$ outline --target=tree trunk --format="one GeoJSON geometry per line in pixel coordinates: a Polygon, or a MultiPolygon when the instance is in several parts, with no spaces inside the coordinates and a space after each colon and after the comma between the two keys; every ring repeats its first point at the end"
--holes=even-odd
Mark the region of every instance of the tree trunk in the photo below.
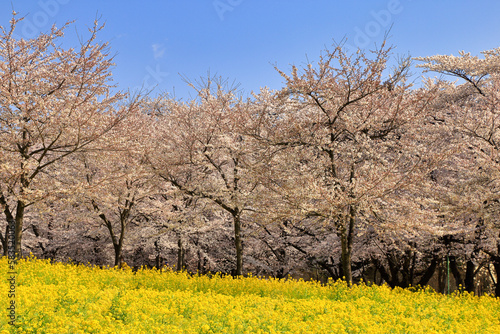
{"type": "Polygon", "coordinates": [[[23,201],[19,200],[17,202],[15,222],[15,226],[14,237],[15,237],[14,244],[14,250],[16,258],[21,258],[22,256],[21,244],[22,242],[22,232],[24,216],[25,208],[25,204],[23,201]]]}
{"type": "Polygon", "coordinates": [[[378,271],[380,274],[381,280],[380,284],[381,283],[384,281],[392,288],[394,287],[393,284],[392,280],[389,274],[386,269],[381,262],[376,259],[374,259],[372,260],[375,266],[374,283],[376,278],[376,272],[378,271]]]}
{"type": "Polygon", "coordinates": [[[348,246],[347,238],[344,233],[341,237],[341,250],[342,248],[341,259],[342,278],[346,281],[349,286],[352,282],[351,253],[348,246]]]}
{"type": "Polygon", "coordinates": [[[438,264],[438,257],[434,256],[429,266],[424,273],[417,284],[417,285],[422,287],[428,284],[429,280],[431,279],[434,274],[438,264]]]}
{"type": "Polygon", "coordinates": [[[500,297],[500,257],[498,257],[494,259],[493,264],[496,272],[497,280],[496,278],[495,291],[495,295],[496,297],[500,297]]]}
{"type": "Polygon", "coordinates": [[[242,257],[243,253],[242,245],[241,230],[241,224],[239,212],[235,212],[237,213],[233,215],[235,239],[236,259],[236,266],[235,275],[237,276],[242,276],[243,261],[242,257]]]}
{"type": "MultiPolygon", "coordinates": [[[[123,259],[122,252],[126,230],[127,224],[128,226],[129,209],[124,209],[120,214],[120,225],[121,229],[118,239],[114,232],[113,226],[111,222],[104,213],[100,213],[99,216],[102,220],[105,226],[109,231],[112,242],[114,249],[115,254],[114,265],[115,266],[121,267],[123,259]]],[[[100,211],[98,206],[96,202],[92,199],[92,204],[96,212],[100,211]]]]}
{"type": "Polygon", "coordinates": [[[8,205],[3,195],[0,195],[0,204],[3,205],[4,209],[4,213],[7,221],[7,224],[5,230],[5,237],[0,234],[0,239],[2,244],[3,252],[3,256],[7,256],[8,254],[9,229],[9,225],[15,225],[11,222],[13,222],[13,218],[8,205]]]}
{"type": "Polygon", "coordinates": [[[156,255],[155,258],[155,265],[156,269],[161,270],[162,268],[162,263],[163,259],[161,255],[161,249],[159,243],[159,239],[157,239],[154,243],[156,255]]]}
{"type": "Polygon", "coordinates": [[[161,270],[162,268],[162,258],[158,253],[155,258],[155,267],[157,270],[161,270]]]}
{"type": "Polygon", "coordinates": [[[115,266],[121,267],[122,265],[123,259],[122,252],[124,243],[124,239],[126,232],[126,228],[127,224],[126,220],[122,219],[120,223],[121,227],[120,235],[117,241],[116,238],[112,238],[115,251],[115,266]]]}
{"type": "Polygon", "coordinates": [[[3,256],[8,256],[8,252],[9,234],[9,227],[10,225],[14,226],[15,225],[12,220],[7,219],[7,224],[5,230],[5,237],[2,236],[0,232],[0,238],[2,245],[3,252],[3,256]]]}
{"type": "Polygon", "coordinates": [[[352,284],[352,251],[353,237],[353,233],[355,218],[355,208],[351,205],[349,208],[349,215],[347,218],[348,228],[346,229],[344,225],[340,227],[339,235],[341,242],[341,271],[342,269],[341,277],[346,281],[349,286],[352,284]]]}
{"type": "Polygon", "coordinates": [[[398,256],[395,251],[390,252],[387,257],[389,268],[389,270],[391,275],[389,285],[393,288],[397,286],[401,286],[402,282],[399,278],[400,278],[400,275],[401,269],[399,261],[398,256]]]}
{"type": "Polygon", "coordinates": [[[122,256],[121,247],[118,245],[114,245],[115,257],[114,266],[117,267],[121,267],[122,265],[122,260],[123,260],[122,256]]]}
{"type": "Polygon", "coordinates": [[[182,240],[179,236],[178,243],[178,252],[177,267],[177,271],[181,271],[184,269],[185,263],[184,265],[184,260],[185,250],[183,246],[182,240]]]}
{"type": "Polygon", "coordinates": [[[202,274],[206,274],[206,258],[200,249],[199,248],[197,253],[198,257],[198,261],[197,266],[198,273],[202,274]]]}
{"type": "Polygon", "coordinates": [[[475,266],[472,260],[468,260],[466,264],[466,271],[464,283],[466,292],[474,292],[475,288],[475,281],[474,277],[475,271],[475,266]]]}
{"type": "Polygon", "coordinates": [[[403,266],[401,274],[402,274],[402,280],[400,286],[404,288],[406,288],[413,285],[414,281],[414,270],[416,259],[416,252],[414,252],[410,249],[409,249],[405,251],[404,256],[403,266]]]}
{"type": "MultiPolygon", "coordinates": [[[[330,257],[330,264],[328,260],[320,261],[322,260],[316,260],[316,261],[322,268],[328,272],[329,277],[330,277],[334,280],[336,280],[342,277],[339,272],[338,267],[335,263],[333,257],[330,257]]],[[[287,275],[288,273],[291,270],[288,270],[287,275]]]]}
{"type": "Polygon", "coordinates": [[[449,257],[450,265],[450,269],[452,273],[455,280],[456,285],[461,291],[464,287],[464,281],[461,274],[460,273],[456,260],[456,256],[451,256],[449,257]]]}
{"type": "Polygon", "coordinates": [[[495,294],[496,297],[500,297],[500,233],[499,235],[499,239],[497,239],[497,254],[496,256],[492,256],[493,265],[495,269],[496,275],[495,294]]]}

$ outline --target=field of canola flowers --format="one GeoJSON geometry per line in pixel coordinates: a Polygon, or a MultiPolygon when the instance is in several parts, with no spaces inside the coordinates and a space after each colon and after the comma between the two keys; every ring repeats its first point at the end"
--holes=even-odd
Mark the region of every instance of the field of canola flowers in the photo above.
{"type": "MultiPolygon", "coordinates": [[[[52,264],[43,260],[29,259],[19,261],[17,268],[18,284],[16,288],[17,317],[17,329],[7,324],[7,307],[2,307],[4,314],[0,321],[0,333],[171,333],[469,333],[500,333],[500,299],[491,297],[476,297],[469,294],[441,295],[428,290],[414,291],[374,286],[359,285],[349,288],[342,282],[333,282],[325,287],[315,282],[266,280],[253,277],[245,278],[193,276],[169,271],[143,270],[134,273],[130,270],[104,269],[58,263],[52,264]]],[[[0,286],[0,305],[8,305],[8,288],[6,279],[2,279],[0,286]]],[[[1,258],[0,263],[3,274],[7,271],[7,258],[1,258]]]]}

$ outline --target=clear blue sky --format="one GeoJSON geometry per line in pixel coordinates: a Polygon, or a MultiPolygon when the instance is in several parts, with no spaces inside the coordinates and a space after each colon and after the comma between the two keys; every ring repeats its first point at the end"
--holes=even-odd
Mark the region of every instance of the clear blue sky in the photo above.
{"type": "Polygon", "coordinates": [[[246,93],[264,86],[279,90],[283,81],[273,67],[275,63],[280,69],[288,70],[290,64],[303,65],[308,58],[316,61],[321,50],[345,37],[349,46],[367,48],[382,41],[385,32],[391,29],[389,42],[396,46],[396,53],[417,56],[440,54],[457,54],[460,49],[474,53],[500,46],[500,1],[418,0],[347,1],[343,0],[166,0],[121,1],[113,0],[2,0],[0,4],[0,25],[7,27],[13,8],[27,19],[19,27],[18,35],[30,37],[41,31],[48,31],[53,23],[59,26],[69,20],[76,20],[75,24],[68,30],[65,39],[76,39],[75,26],[79,33],[85,33],[85,27],[91,25],[96,15],[106,22],[106,27],[99,37],[101,41],[109,41],[116,65],[113,71],[114,80],[121,89],[135,89],[143,85],[156,91],[175,91],[178,98],[188,98],[191,91],[178,74],[195,80],[209,71],[241,84],[246,93]]]}

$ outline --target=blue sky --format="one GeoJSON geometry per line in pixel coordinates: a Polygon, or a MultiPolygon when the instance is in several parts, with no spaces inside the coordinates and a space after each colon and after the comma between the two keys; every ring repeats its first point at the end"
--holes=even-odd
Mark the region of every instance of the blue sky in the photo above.
{"type": "Polygon", "coordinates": [[[460,49],[476,54],[483,50],[500,47],[500,1],[420,0],[383,0],[379,1],[311,0],[145,0],[141,1],[113,0],[3,0],[0,4],[0,25],[7,26],[13,8],[22,16],[27,16],[19,27],[18,34],[26,38],[32,37],[40,31],[48,31],[53,23],[59,26],[70,20],[76,21],[66,34],[66,39],[76,40],[75,29],[85,36],[86,29],[98,15],[107,25],[98,38],[103,41],[109,41],[116,65],[113,76],[120,89],[154,88],[153,94],[162,91],[174,92],[178,98],[188,99],[191,92],[179,74],[193,80],[206,75],[208,71],[240,84],[240,88],[247,92],[266,86],[276,90],[283,86],[283,80],[274,69],[274,64],[286,72],[291,64],[301,65],[318,59],[321,50],[337,41],[347,38],[347,46],[369,48],[382,41],[385,33],[390,29],[389,43],[396,46],[395,53],[422,56],[438,54],[457,54],[460,49]]]}

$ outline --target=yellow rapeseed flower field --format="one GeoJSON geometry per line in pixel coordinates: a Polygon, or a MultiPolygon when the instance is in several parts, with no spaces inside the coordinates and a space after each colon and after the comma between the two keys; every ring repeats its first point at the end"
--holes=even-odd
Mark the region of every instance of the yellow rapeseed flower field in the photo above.
{"type": "MultiPolygon", "coordinates": [[[[16,327],[9,325],[6,307],[2,307],[4,315],[0,320],[1,333],[82,333],[310,333],[500,333],[500,299],[488,296],[478,297],[466,293],[446,296],[427,290],[391,289],[387,287],[359,285],[348,288],[344,282],[332,282],[324,287],[317,282],[265,279],[256,277],[238,278],[216,275],[211,277],[156,270],[140,270],[134,273],[129,269],[100,269],[95,267],[57,263],[30,258],[19,262],[17,268],[16,305],[16,327]]],[[[1,305],[8,305],[8,282],[4,278],[0,284],[1,305]]],[[[0,263],[3,272],[7,272],[7,258],[1,258],[0,263]]]]}

